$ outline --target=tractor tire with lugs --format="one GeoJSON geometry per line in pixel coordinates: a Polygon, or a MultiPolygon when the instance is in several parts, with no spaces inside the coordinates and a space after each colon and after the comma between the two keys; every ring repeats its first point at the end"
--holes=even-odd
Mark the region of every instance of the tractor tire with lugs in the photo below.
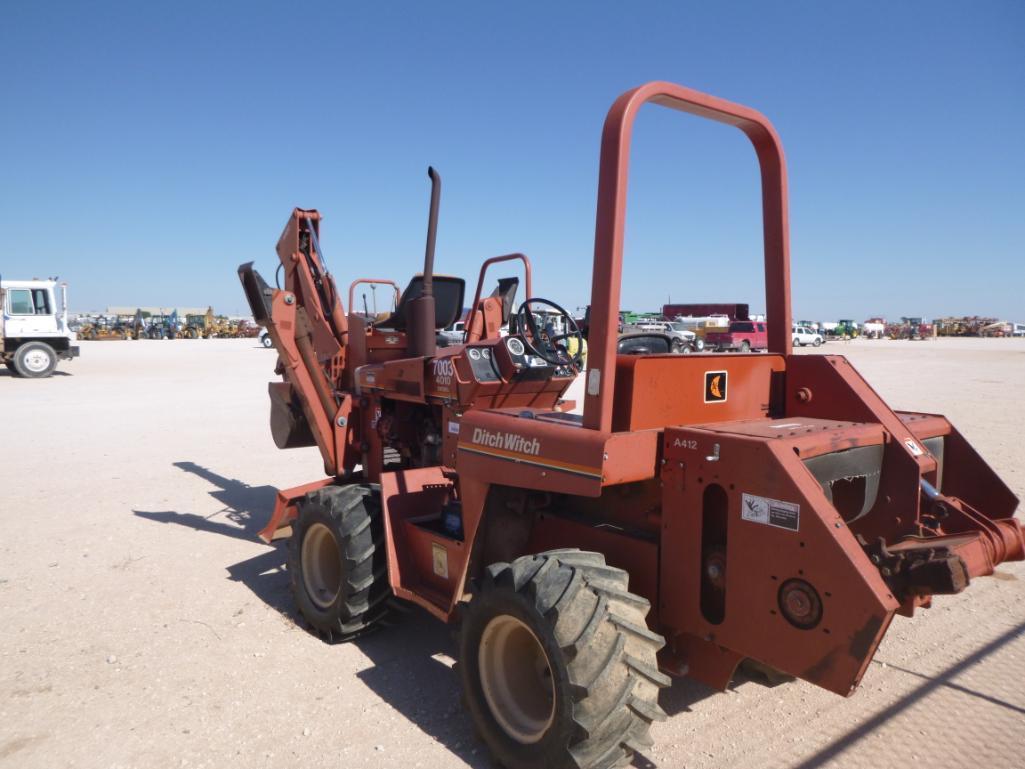
{"type": "Polygon", "coordinates": [[[384,617],[388,611],[387,600],[391,594],[388,582],[383,518],[379,486],[368,484],[349,484],[342,486],[330,486],[310,492],[298,502],[298,514],[289,543],[288,569],[293,597],[300,612],[312,628],[328,641],[347,640],[367,631],[384,617]]]}
{"type": "Polygon", "coordinates": [[[510,769],[606,769],[623,765],[652,742],[649,732],[652,722],[667,717],[657,702],[659,689],[669,685],[670,679],[658,670],[656,655],[665,639],[648,629],[645,618],[650,607],[647,600],[628,592],[628,573],[606,565],[602,554],[572,550],[555,550],[489,566],[471,601],[465,606],[460,639],[460,675],[465,701],[475,727],[501,765],[510,769]]]}

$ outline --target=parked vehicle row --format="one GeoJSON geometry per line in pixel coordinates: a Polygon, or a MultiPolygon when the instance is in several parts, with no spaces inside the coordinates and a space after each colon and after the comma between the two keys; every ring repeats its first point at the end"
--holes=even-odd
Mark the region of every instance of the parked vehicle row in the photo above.
{"type": "MultiPolygon", "coordinates": [[[[649,352],[655,348],[661,349],[662,343],[649,344],[650,339],[661,335],[667,337],[667,352],[679,354],[731,351],[748,352],[765,350],[768,346],[765,320],[728,320],[724,315],[705,318],[680,318],[670,321],[634,313],[623,313],[618,331],[621,337],[630,337],[633,341],[627,345],[632,351],[635,347],[649,352]],[[642,335],[646,339],[642,344],[638,341],[642,335]]],[[[823,334],[806,323],[795,323],[792,328],[792,342],[794,346],[820,346],[826,341],[823,334]]],[[[464,343],[465,323],[461,320],[438,332],[438,345],[445,346],[464,343]]],[[[587,314],[577,322],[587,333],[588,319],[587,314]]]]}
{"type": "Polygon", "coordinates": [[[258,327],[249,320],[231,320],[224,316],[214,315],[212,309],[205,314],[191,314],[182,319],[175,310],[168,314],[146,314],[140,309],[133,316],[121,315],[86,317],[79,318],[70,325],[80,339],[89,341],[141,339],[163,340],[170,339],[249,338],[258,336],[258,327]]]}

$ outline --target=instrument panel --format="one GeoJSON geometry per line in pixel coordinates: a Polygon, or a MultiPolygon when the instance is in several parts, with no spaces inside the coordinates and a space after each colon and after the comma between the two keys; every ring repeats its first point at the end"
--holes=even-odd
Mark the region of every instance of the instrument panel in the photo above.
{"type": "Polygon", "coordinates": [[[522,381],[545,380],[555,377],[572,377],[574,372],[567,366],[554,366],[540,357],[532,353],[519,335],[511,335],[502,339],[479,345],[466,345],[465,354],[474,378],[481,383],[508,381],[522,381]]]}
{"type": "Polygon", "coordinates": [[[493,382],[502,380],[499,368],[491,347],[467,347],[466,354],[474,378],[479,382],[493,382]]]}

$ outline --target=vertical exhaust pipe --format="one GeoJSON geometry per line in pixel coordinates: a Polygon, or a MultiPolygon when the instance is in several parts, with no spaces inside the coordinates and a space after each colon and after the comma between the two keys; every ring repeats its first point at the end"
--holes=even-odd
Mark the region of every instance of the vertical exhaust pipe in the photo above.
{"type": "Polygon", "coordinates": [[[441,177],[433,167],[428,167],[428,175],[432,185],[423,274],[423,286],[421,295],[409,301],[406,328],[408,340],[408,352],[411,357],[433,357],[436,353],[436,322],[435,299],[433,295],[433,275],[437,228],[437,224],[441,190],[441,177]]]}
{"type": "Polygon", "coordinates": [[[423,274],[423,296],[433,296],[433,275],[437,228],[441,189],[441,178],[434,168],[429,166],[428,175],[432,184],[424,267],[423,274]]]}

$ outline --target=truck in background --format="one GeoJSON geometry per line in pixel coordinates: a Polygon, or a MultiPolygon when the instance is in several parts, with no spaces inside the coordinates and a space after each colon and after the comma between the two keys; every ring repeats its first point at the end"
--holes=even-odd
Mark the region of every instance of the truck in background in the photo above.
{"type": "Polygon", "coordinates": [[[698,337],[694,331],[689,329],[680,321],[652,321],[643,323],[624,329],[628,333],[634,330],[645,332],[655,332],[667,335],[670,339],[670,351],[674,353],[686,354],[704,351],[704,339],[698,337]]]}
{"type": "Polygon", "coordinates": [[[797,323],[792,326],[792,343],[794,347],[811,345],[818,347],[822,345],[824,341],[824,337],[816,330],[806,323],[797,323]]]}
{"type": "Polygon", "coordinates": [[[710,332],[705,335],[705,345],[712,350],[721,351],[737,351],[745,353],[767,349],[768,343],[766,324],[764,321],[738,320],[730,323],[728,329],[724,331],[710,332]]]}
{"type": "Polygon", "coordinates": [[[66,284],[51,280],[36,280],[12,281],[0,280],[0,359],[14,375],[30,378],[50,377],[56,368],[58,360],[73,358],[79,356],[79,347],[75,345],[76,335],[69,327],[68,318],[66,284]]]}

